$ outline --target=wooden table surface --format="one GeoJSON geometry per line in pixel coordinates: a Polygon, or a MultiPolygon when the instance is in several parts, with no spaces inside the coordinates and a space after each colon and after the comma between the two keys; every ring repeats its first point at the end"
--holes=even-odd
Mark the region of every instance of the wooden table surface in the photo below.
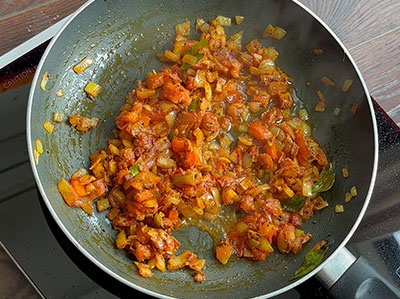
{"type": "MultiPolygon", "coordinates": [[[[371,94],[398,125],[400,120],[400,0],[298,0],[313,11],[332,28],[348,49],[361,70],[371,94]]],[[[84,3],[84,0],[0,0],[0,56],[27,40],[71,13],[84,3]]],[[[0,273],[7,273],[8,281],[22,281],[12,286],[14,290],[7,294],[14,294],[13,298],[33,298],[32,290],[28,283],[21,280],[21,276],[16,270],[10,270],[11,264],[0,248],[0,273]]],[[[0,297],[6,294],[0,292],[0,297]]],[[[0,274],[0,280],[4,281],[0,274]]]]}

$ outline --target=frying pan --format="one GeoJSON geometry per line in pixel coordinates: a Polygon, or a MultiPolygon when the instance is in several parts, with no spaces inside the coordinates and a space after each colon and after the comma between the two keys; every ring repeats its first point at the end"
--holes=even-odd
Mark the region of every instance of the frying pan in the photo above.
{"type": "Polygon", "coordinates": [[[296,1],[282,0],[202,0],[196,1],[182,0],[162,1],[158,0],[106,1],[89,1],[76,12],[50,43],[38,67],[30,93],[27,116],[27,138],[31,163],[38,187],[49,210],[64,233],[81,252],[105,272],[129,286],[147,294],[164,297],[205,297],[236,298],[262,296],[269,297],[285,292],[316,274],[347,242],[357,227],[367,207],[375,181],[378,154],[376,125],[372,106],[366,86],[348,51],[328,27],[309,10],[296,1]],[[196,16],[208,20],[218,15],[233,17],[240,14],[246,18],[240,26],[234,25],[226,30],[228,36],[244,29],[244,43],[258,37],[264,46],[274,45],[280,53],[277,63],[293,80],[297,96],[305,102],[315,128],[314,136],[326,151],[329,159],[337,162],[336,183],[331,191],[323,195],[330,205],[304,224],[303,229],[313,235],[312,239],[298,255],[270,254],[265,261],[253,262],[243,259],[234,260],[223,266],[214,258],[212,238],[206,233],[194,227],[187,227],[174,234],[182,243],[180,250],[192,250],[201,258],[206,258],[206,283],[195,284],[188,271],[156,271],[151,279],[140,278],[132,260],[124,251],[116,249],[113,242],[116,233],[103,213],[95,213],[90,218],[79,209],[73,209],[65,204],[57,189],[57,183],[61,177],[69,178],[79,167],[89,168],[88,155],[105,147],[108,139],[112,138],[113,120],[118,114],[127,92],[134,87],[136,80],[143,79],[149,71],[161,69],[162,65],[155,56],[173,45],[174,25],[189,19],[193,24],[196,16]],[[76,113],[102,119],[101,124],[93,131],[83,135],[67,124],[57,124],[54,133],[48,134],[43,128],[43,122],[51,120],[55,111],[71,115],[76,113]],[[317,241],[330,239],[332,243],[321,265],[302,278],[289,283],[289,279],[301,265],[305,254],[317,241]],[[288,33],[283,40],[260,39],[263,30],[270,23],[287,29],[288,33]],[[345,206],[345,212],[341,214],[334,213],[334,205],[343,203],[344,195],[353,185],[357,186],[358,196],[345,206]],[[97,62],[83,74],[76,75],[71,68],[87,55],[93,56],[97,62]],[[96,100],[88,99],[82,90],[89,80],[99,84],[104,88],[96,100]],[[324,114],[315,112],[313,108],[318,100],[315,94],[320,89],[326,97],[329,106],[324,114]],[[32,153],[36,138],[41,140],[45,149],[36,167],[32,153]],[[45,92],[39,88],[43,72],[48,72],[51,77],[45,92]],[[337,83],[338,87],[325,87],[319,80],[325,75],[337,83]],[[355,81],[347,93],[341,92],[341,85],[346,78],[355,81]],[[349,167],[351,177],[344,180],[339,171],[342,167],[349,167]],[[354,102],[359,106],[354,117],[348,110],[354,102]],[[54,93],[62,87],[66,95],[59,99],[54,93]],[[324,49],[325,55],[315,56],[312,49],[324,49]],[[331,114],[336,106],[342,110],[337,118],[331,114]]]}

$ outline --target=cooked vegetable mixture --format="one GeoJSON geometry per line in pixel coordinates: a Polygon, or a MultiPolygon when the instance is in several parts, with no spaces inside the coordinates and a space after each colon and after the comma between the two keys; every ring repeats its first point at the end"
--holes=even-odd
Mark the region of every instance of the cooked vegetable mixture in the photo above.
{"type": "MultiPolygon", "coordinates": [[[[176,26],[176,34],[174,48],[156,56],[161,60],[172,62],[160,71],[149,73],[144,81],[139,81],[136,89],[129,92],[116,120],[115,139],[109,140],[107,148],[90,156],[91,163],[90,170],[79,169],[69,181],[61,179],[58,188],[67,204],[73,207],[81,207],[87,214],[92,214],[95,199],[98,211],[108,211],[107,216],[117,231],[116,246],[135,255],[140,276],[150,277],[155,266],[161,271],[187,266],[195,270],[194,280],[201,283],[206,278],[203,269],[205,261],[189,251],[176,255],[181,243],[172,234],[188,219],[203,219],[211,222],[217,220],[225,206],[232,205],[237,208],[239,216],[236,223],[225,228],[226,233],[215,247],[215,255],[219,262],[226,264],[233,255],[254,260],[264,260],[268,254],[276,250],[284,254],[300,252],[303,244],[310,240],[311,234],[301,231],[302,221],[310,218],[314,212],[329,205],[318,194],[331,188],[334,182],[334,164],[329,163],[323,150],[312,137],[307,112],[293,96],[292,79],[274,64],[279,55],[275,47],[263,47],[258,40],[252,40],[242,49],[242,30],[227,39],[223,26],[232,26],[229,18],[220,16],[209,22],[197,18],[196,27],[201,33],[199,40],[189,40],[190,22],[185,22],[176,26]]],[[[86,119],[77,114],[69,119],[72,125],[89,130],[97,125],[98,119],[86,119]],[[89,126],[83,126],[84,121],[93,123],[89,126]]],[[[281,38],[287,33],[281,28],[268,25],[263,37],[281,38]]],[[[86,92],[94,97],[98,94],[86,88],[86,92]]],[[[244,20],[236,18],[238,24],[244,20]]],[[[320,102],[324,104],[322,93],[320,102]]]]}

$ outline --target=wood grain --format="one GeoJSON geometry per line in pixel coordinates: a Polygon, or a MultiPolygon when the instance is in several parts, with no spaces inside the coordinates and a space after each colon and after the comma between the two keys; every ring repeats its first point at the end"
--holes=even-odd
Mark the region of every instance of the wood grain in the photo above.
{"type": "Polygon", "coordinates": [[[397,28],[400,28],[400,1],[396,0],[382,0],[380,1],[370,0],[299,0],[305,5],[318,15],[338,36],[345,45],[350,49],[397,28]]]}
{"type": "Polygon", "coordinates": [[[396,0],[384,0],[380,1],[366,0],[332,0],[328,1],[314,0],[298,0],[308,7],[320,17],[336,34],[349,50],[357,65],[360,69],[370,92],[375,99],[396,123],[400,126],[400,63],[398,58],[400,54],[400,1],[396,0]]]}
{"type": "Polygon", "coordinates": [[[399,29],[386,35],[354,48],[350,50],[352,55],[360,69],[367,83],[369,90],[372,95],[387,113],[398,123],[400,122],[400,64],[399,60],[400,54],[400,27],[399,29]]]}
{"type": "Polygon", "coordinates": [[[1,0],[0,3],[0,20],[2,20],[6,18],[8,18],[17,14],[21,14],[29,10],[40,7],[55,1],[56,0],[1,0]]]}
{"type": "Polygon", "coordinates": [[[28,9],[21,3],[18,8],[23,9],[19,15],[16,11],[11,17],[0,20],[0,32],[2,37],[2,41],[0,45],[0,55],[4,54],[25,41],[49,27],[70,14],[80,7],[85,1],[83,0],[77,0],[71,1],[61,0],[57,1],[53,0],[48,4],[31,9],[28,9]]]}

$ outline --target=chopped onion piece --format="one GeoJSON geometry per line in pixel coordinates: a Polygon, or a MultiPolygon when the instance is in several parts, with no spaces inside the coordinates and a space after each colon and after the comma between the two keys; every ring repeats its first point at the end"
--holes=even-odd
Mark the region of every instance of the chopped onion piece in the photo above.
{"type": "Polygon", "coordinates": [[[170,58],[169,60],[164,54],[159,53],[155,55],[157,56],[157,58],[162,62],[170,62],[170,58]]]}
{"type": "Polygon", "coordinates": [[[35,140],[36,148],[37,152],[40,154],[42,154],[44,152],[42,144],[40,140],[38,139],[35,140]]]}
{"type": "Polygon", "coordinates": [[[87,70],[95,61],[94,57],[88,56],[83,59],[83,60],[73,67],[74,72],[78,74],[79,74],[87,70]]]}
{"type": "Polygon", "coordinates": [[[89,82],[85,87],[84,89],[85,91],[88,95],[92,99],[96,97],[101,90],[102,88],[101,86],[95,83],[91,82],[89,82]]]}
{"type": "Polygon", "coordinates": [[[240,53],[242,49],[242,39],[243,31],[241,31],[231,36],[231,37],[226,43],[227,48],[231,50],[235,53],[240,53]]]}
{"type": "Polygon", "coordinates": [[[283,38],[286,35],[287,31],[280,27],[275,27],[275,28],[272,38],[279,40],[283,38]]]}
{"type": "Polygon", "coordinates": [[[352,197],[352,195],[348,192],[346,192],[345,195],[345,203],[347,203],[351,201],[352,197]]]}
{"type": "Polygon", "coordinates": [[[58,97],[63,97],[65,94],[63,89],[61,87],[60,89],[56,91],[55,95],[58,97]]]}
{"type": "Polygon", "coordinates": [[[182,59],[182,63],[187,63],[191,65],[192,66],[196,64],[197,62],[197,58],[194,56],[189,54],[185,54],[182,59]]]}
{"type": "Polygon", "coordinates": [[[165,118],[167,123],[170,129],[171,128],[172,128],[175,122],[176,116],[176,115],[175,111],[170,112],[168,115],[167,114],[165,118]]]}
{"type": "Polygon", "coordinates": [[[343,213],[344,211],[344,206],[342,205],[336,205],[335,208],[335,212],[338,213],[343,213]]]}
{"type": "Polygon", "coordinates": [[[195,26],[196,30],[197,30],[199,31],[201,26],[205,23],[207,23],[201,18],[197,18],[196,21],[196,28],[195,26]]]}
{"type": "Polygon", "coordinates": [[[148,265],[142,263],[136,262],[134,262],[138,268],[139,274],[143,277],[148,278],[152,276],[153,275],[151,270],[148,265]]]}
{"type": "Polygon", "coordinates": [[[98,118],[92,117],[94,118],[90,118],[79,116],[81,115],[77,113],[72,116],[69,117],[69,121],[71,125],[77,129],[79,131],[86,132],[95,128],[98,124],[100,120],[98,118]]]}
{"type": "Polygon", "coordinates": [[[323,200],[323,198],[319,196],[319,197],[316,198],[315,201],[314,209],[316,210],[320,210],[328,206],[329,205],[327,201],[323,200]]]}
{"type": "Polygon", "coordinates": [[[231,18],[226,17],[219,15],[216,19],[221,26],[225,26],[230,27],[231,25],[231,18]]]}
{"type": "Polygon", "coordinates": [[[176,33],[177,35],[179,34],[184,36],[188,36],[190,32],[190,21],[186,21],[182,23],[175,26],[176,33]]]}
{"type": "Polygon", "coordinates": [[[303,179],[302,195],[305,196],[312,196],[312,188],[313,182],[308,180],[303,179]]]}
{"type": "Polygon", "coordinates": [[[106,198],[102,199],[101,199],[96,202],[98,212],[102,212],[110,208],[111,207],[108,199],[106,198]]]}
{"type": "Polygon", "coordinates": [[[164,55],[167,59],[171,61],[176,62],[180,59],[180,56],[179,55],[172,52],[168,50],[165,50],[164,55]]]}
{"type": "Polygon", "coordinates": [[[200,31],[204,33],[205,33],[209,32],[210,26],[209,24],[202,19],[201,18],[197,18],[196,21],[196,30],[200,31]]]}
{"type": "Polygon", "coordinates": [[[83,168],[79,168],[78,170],[73,173],[72,178],[78,178],[78,179],[88,174],[88,171],[87,170],[83,168]]]}
{"type": "Polygon", "coordinates": [[[326,100],[324,96],[320,90],[319,89],[316,93],[321,102],[325,104],[326,106],[326,100]]]}
{"type": "Polygon", "coordinates": [[[326,108],[326,107],[320,100],[316,105],[314,109],[317,112],[324,112],[326,108]]]}
{"type": "Polygon", "coordinates": [[[349,173],[347,168],[342,168],[342,174],[344,178],[348,178],[349,177],[349,173]]]}
{"type": "Polygon", "coordinates": [[[59,123],[63,122],[65,119],[65,114],[60,112],[54,112],[53,119],[54,122],[59,123]]]}
{"type": "Polygon", "coordinates": [[[210,28],[210,25],[209,24],[205,22],[205,23],[200,26],[200,32],[201,30],[204,34],[205,33],[209,32],[210,28]]]}
{"type": "Polygon", "coordinates": [[[55,126],[51,123],[48,121],[46,121],[43,126],[46,131],[51,134],[54,130],[55,126]]]}
{"type": "Polygon", "coordinates": [[[276,61],[279,55],[278,51],[272,46],[268,47],[268,52],[267,54],[269,58],[273,61],[276,61]]]}
{"type": "Polygon", "coordinates": [[[306,109],[300,109],[298,113],[300,118],[301,119],[305,121],[307,121],[309,119],[309,115],[306,109]]]}
{"type": "Polygon", "coordinates": [[[253,143],[251,139],[246,137],[241,137],[239,136],[238,138],[239,142],[247,146],[251,146],[253,143]]]}
{"type": "Polygon", "coordinates": [[[282,186],[282,187],[284,191],[289,197],[293,197],[295,194],[293,190],[285,183],[282,186]]]}
{"type": "Polygon", "coordinates": [[[257,53],[262,47],[262,46],[258,40],[253,40],[249,42],[246,46],[247,51],[252,54],[255,53],[257,53]]]}
{"type": "Polygon", "coordinates": [[[341,108],[336,107],[333,112],[333,113],[334,116],[338,116],[339,115],[341,110],[339,109],[341,108]]]}
{"type": "Polygon", "coordinates": [[[266,38],[271,37],[278,40],[282,39],[286,34],[287,33],[283,28],[279,27],[274,27],[273,25],[269,24],[264,31],[262,35],[263,38],[266,38]]]}
{"type": "Polygon", "coordinates": [[[355,186],[354,186],[352,187],[351,188],[350,193],[353,197],[357,196],[357,190],[355,186]]]}
{"type": "Polygon", "coordinates": [[[284,109],[283,111],[282,109],[282,114],[285,119],[289,117],[290,115],[290,111],[291,113],[290,109],[284,109]]]}
{"type": "Polygon", "coordinates": [[[175,160],[172,159],[164,156],[160,156],[157,160],[157,166],[158,166],[165,169],[171,168],[175,168],[176,167],[176,163],[175,160]]]}
{"type": "Polygon", "coordinates": [[[206,81],[204,83],[205,95],[207,100],[210,101],[212,100],[212,89],[210,84],[206,81]]]}
{"type": "Polygon", "coordinates": [[[35,148],[33,151],[34,156],[35,164],[38,165],[39,161],[40,154],[35,148]]]}
{"type": "Polygon", "coordinates": [[[320,56],[320,55],[324,54],[324,50],[320,49],[314,49],[313,51],[316,56],[320,56]]]}
{"type": "Polygon", "coordinates": [[[250,74],[254,75],[258,75],[259,76],[264,75],[264,72],[257,68],[252,66],[250,66],[249,70],[250,74]]]}
{"type": "Polygon", "coordinates": [[[175,174],[172,180],[173,184],[177,186],[177,187],[181,187],[187,185],[191,185],[191,186],[195,185],[195,175],[194,173],[190,173],[185,175],[181,174],[175,174]]]}
{"type": "Polygon", "coordinates": [[[262,35],[263,38],[272,37],[272,36],[274,32],[274,26],[271,24],[269,24],[265,29],[262,35]]]}
{"type": "Polygon", "coordinates": [[[332,87],[336,85],[335,82],[334,82],[327,77],[323,77],[322,79],[321,77],[321,82],[327,86],[328,86],[332,87]]]}
{"type": "Polygon", "coordinates": [[[40,87],[44,92],[46,89],[46,85],[49,79],[49,74],[48,72],[44,72],[42,78],[40,85],[40,87]]]}
{"type": "Polygon", "coordinates": [[[245,123],[241,123],[238,127],[238,131],[242,133],[247,133],[248,131],[248,125],[245,123]]]}
{"type": "Polygon", "coordinates": [[[275,63],[270,59],[265,59],[260,63],[259,68],[263,73],[272,73],[275,69],[275,63]]]}
{"type": "Polygon", "coordinates": [[[300,129],[306,136],[311,136],[311,131],[312,133],[311,127],[305,122],[304,121],[300,129]]]}
{"type": "Polygon", "coordinates": [[[235,20],[237,25],[239,25],[244,21],[244,17],[242,16],[235,16],[235,20]]]}
{"type": "Polygon", "coordinates": [[[250,112],[253,113],[257,113],[261,110],[262,106],[263,105],[259,102],[249,102],[248,104],[250,112]]]}
{"type": "Polygon", "coordinates": [[[126,105],[121,106],[120,111],[129,110],[131,109],[132,105],[127,103],[128,104],[124,104],[126,105]]]}
{"type": "Polygon", "coordinates": [[[343,92],[347,92],[349,90],[353,83],[353,80],[345,80],[343,85],[342,90],[343,92]]]}

